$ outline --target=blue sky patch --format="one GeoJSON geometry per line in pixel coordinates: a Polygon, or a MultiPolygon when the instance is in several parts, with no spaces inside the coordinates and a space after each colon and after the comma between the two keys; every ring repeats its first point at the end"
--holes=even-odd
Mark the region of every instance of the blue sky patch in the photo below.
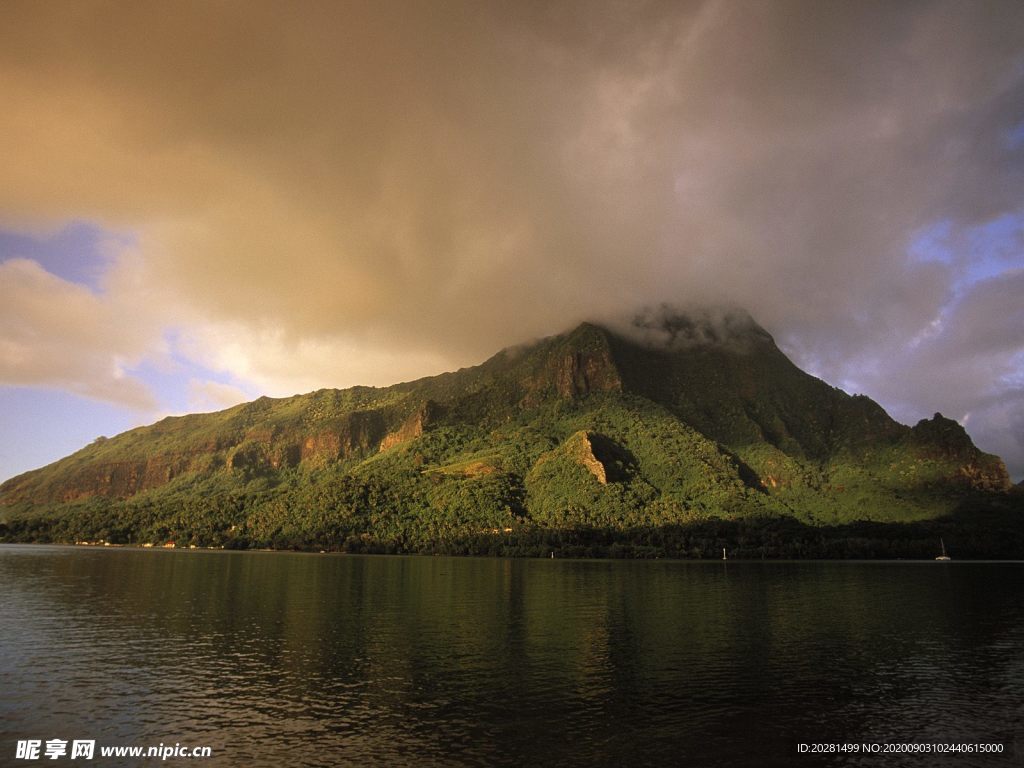
{"type": "Polygon", "coordinates": [[[133,236],[109,231],[97,225],[86,221],[74,221],[54,232],[45,235],[0,229],[0,262],[16,258],[26,258],[36,261],[49,272],[67,281],[87,286],[94,291],[100,290],[102,277],[110,265],[114,248],[131,246],[134,241],[133,236]]]}
{"type": "Polygon", "coordinates": [[[908,247],[910,259],[921,263],[938,262],[952,267],[954,271],[954,288],[958,293],[979,282],[1024,267],[1024,211],[1003,214],[984,224],[957,231],[950,220],[944,219],[918,230],[912,238],[908,247]]]}

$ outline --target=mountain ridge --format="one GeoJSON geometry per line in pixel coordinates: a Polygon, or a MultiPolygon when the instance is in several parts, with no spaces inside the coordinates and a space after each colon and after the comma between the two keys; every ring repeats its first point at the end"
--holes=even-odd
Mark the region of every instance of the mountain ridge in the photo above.
{"type": "Polygon", "coordinates": [[[168,534],[200,541],[222,541],[241,529],[255,541],[315,508],[324,520],[345,518],[344,534],[426,541],[449,534],[533,526],[565,528],[679,524],[700,519],[791,516],[813,526],[863,520],[902,522],[943,517],[972,494],[1006,494],[1012,486],[1001,459],[978,450],[960,425],[938,414],[911,427],[897,423],[868,397],[846,393],[798,369],[749,315],[741,312],[690,315],[662,313],[639,316],[625,332],[587,321],[567,332],[499,352],[476,366],[381,388],[323,389],[286,398],[262,398],[217,412],[173,417],[95,442],[54,463],[0,484],[0,516],[6,526],[34,518],[60,521],[88,508],[94,523],[108,528],[126,521],[132,537],[157,539],[168,534]],[[233,499],[223,528],[204,520],[178,533],[160,517],[202,499],[233,499]]]}

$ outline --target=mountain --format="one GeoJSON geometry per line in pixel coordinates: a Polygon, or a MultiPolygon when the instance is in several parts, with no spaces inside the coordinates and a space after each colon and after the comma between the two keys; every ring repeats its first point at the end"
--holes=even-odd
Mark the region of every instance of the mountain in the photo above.
{"type": "Polygon", "coordinates": [[[288,546],[415,551],[476,537],[514,537],[572,531],[641,532],[716,520],[792,520],[806,526],[833,526],[858,521],[901,523],[941,518],[980,498],[1009,498],[1010,483],[1003,461],[978,450],[960,425],[938,414],[910,428],[895,422],[870,398],[845,393],[800,370],[779,350],[771,336],[744,312],[646,313],[621,330],[585,323],[570,332],[500,352],[479,366],[383,388],[357,387],[275,399],[265,397],[221,412],[174,417],[94,443],[59,461],[0,484],[0,535],[19,540],[96,539],[226,546],[288,546]]]}

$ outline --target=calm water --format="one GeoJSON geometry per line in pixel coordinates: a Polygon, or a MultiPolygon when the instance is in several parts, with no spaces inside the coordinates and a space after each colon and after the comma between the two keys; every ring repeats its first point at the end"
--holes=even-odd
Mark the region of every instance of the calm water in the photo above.
{"type": "MultiPolygon", "coordinates": [[[[168,759],[166,765],[667,765],[1021,765],[1024,754],[1024,564],[527,561],[0,546],[0,764],[32,764],[14,760],[16,739],[89,738],[101,745],[208,744],[215,756],[207,760],[168,759]],[[1005,743],[1003,756],[799,756],[798,741],[956,741],[1005,743]]],[[[97,757],[95,765],[161,763],[97,757]]]]}

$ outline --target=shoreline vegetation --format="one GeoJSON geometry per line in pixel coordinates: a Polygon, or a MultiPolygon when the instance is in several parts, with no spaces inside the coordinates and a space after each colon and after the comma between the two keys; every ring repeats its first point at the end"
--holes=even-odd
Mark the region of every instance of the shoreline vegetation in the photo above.
{"type": "Polygon", "coordinates": [[[178,529],[146,534],[129,524],[102,524],[86,528],[73,527],[79,516],[37,517],[0,523],[0,543],[25,543],[127,547],[143,549],[194,549],[310,552],[315,553],[433,555],[545,558],[640,559],[721,560],[723,547],[731,560],[876,559],[934,560],[942,539],[954,560],[1024,560],[1024,518],[1014,504],[995,505],[980,498],[974,504],[966,503],[951,516],[905,523],[859,521],[834,525],[809,525],[791,517],[709,518],[689,523],[619,529],[592,527],[560,529],[525,523],[508,529],[474,531],[432,541],[403,534],[390,538],[338,527],[317,533],[279,530],[266,538],[255,538],[237,527],[205,531],[178,529]]]}
{"type": "MultiPolygon", "coordinates": [[[[878,556],[825,557],[750,557],[734,556],[731,552],[725,561],[721,557],[667,556],[655,556],[636,557],[616,551],[615,553],[607,551],[580,555],[552,550],[535,554],[488,554],[433,552],[407,552],[323,550],[301,548],[291,549],[278,549],[267,547],[242,549],[223,546],[179,546],[126,543],[114,543],[101,541],[53,542],[34,541],[20,542],[0,540],[0,546],[31,547],[51,547],[90,550],[95,549],[104,550],[141,552],[251,553],[297,555],[322,555],[368,557],[401,557],[420,558],[445,557],[491,559],[542,560],[555,559],[579,561],[621,560],[636,561],[703,562],[711,563],[735,561],[743,563],[762,562],[892,562],[929,563],[939,560],[930,553],[920,557],[878,556]]],[[[1016,557],[957,557],[943,562],[1024,564],[1024,555],[1016,557]]]]}

